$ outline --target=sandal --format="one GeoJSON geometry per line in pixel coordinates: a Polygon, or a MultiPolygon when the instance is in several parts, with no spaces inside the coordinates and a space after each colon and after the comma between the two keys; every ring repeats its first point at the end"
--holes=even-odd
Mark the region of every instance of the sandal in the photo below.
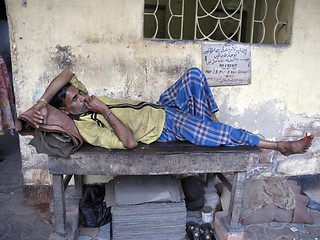
{"type": "Polygon", "coordinates": [[[187,238],[189,240],[200,240],[200,225],[198,223],[194,222],[188,222],[186,226],[187,238]]]}
{"type": "Polygon", "coordinates": [[[213,235],[213,230],[210,223],[205,223],[200,226],[200,240],[215,240],[214,233],[213,235]]]}

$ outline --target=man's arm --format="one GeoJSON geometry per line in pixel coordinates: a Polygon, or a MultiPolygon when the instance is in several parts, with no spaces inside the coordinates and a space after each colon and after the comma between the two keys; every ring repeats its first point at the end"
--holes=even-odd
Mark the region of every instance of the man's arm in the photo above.
{"type": "Polygon", "coordinates": [[[48,103],[63,86],[71,80],[74,75],[72,72],[67,69],[66,69],[57,76],[50,84],[47,88],[45,92],[42,96],[34,106],[34,109],[33,120],[37,129],[40,126],[37,124],[46,124],[47,118],[47,105],[48,103]]]}
{"type": "Polygon", "coordinates": [[[85,100],[85,104],[88,109],[89,110],[93,112],[102,114],[106,119],[125,148],[130,149],[131,149],[135,148],[138,144],[133,135],[133,134],[130,129],[117,118],[104,103],[95,96],[90,96],[85,100]]]}
{"type": "Polygon", "coordinates": [[[46,99],[47,103],[48,102],[56,95],[59,90],[73,78],[74,74],[70,70],[66,69],[58,75],[50,84],[47,88],[45,92],[42,96],[41,99],[46,99]]]}

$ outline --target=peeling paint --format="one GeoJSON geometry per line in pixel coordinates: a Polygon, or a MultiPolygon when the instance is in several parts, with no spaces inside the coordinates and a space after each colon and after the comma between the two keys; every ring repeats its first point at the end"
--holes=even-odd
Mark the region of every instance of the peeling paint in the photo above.
{"type": "Polygon", "coordinates": [[[46,169],[29,169],[27,170],[23,170],[24,181],[24,185],[30,185],[28,184],[35,185],[50,185],[51,183],[51,175],[50,175],[48,170],[46,169]]]}
{"type": "Polygon", "coordinates": [[[286,119],[286,115],[278,111],[273,101],[269,101],[265,103],[260,105],[259,108],[249,105],[246,109],[244,113],[240,114],[234,114],[235,112],[232,107],[227,102],[227,98],[224,98],[223,102],[219,106],[220,111],[216,114],[219,120],[237,128],[242,128],[255,133],[255,134],[259,134],[270,140],[281,139],[282,135],[282,131],[284,127],[286,119]]]}
{"type": "Polygon", "coordinates": [[[35,92],[34,91],[32,102],[35,103],[39,100],[44,93],[46,88],[42,85],[38,83],[35,85],[37,86],[35,92]]]}
{"type": "Polygon", "coordinates": [[[27,8],[27,0],[21,0],[21,5],[23,8],[27,8]]]}
{"type": "Polygon", "coordinates": [[[71,46],[65,46],[57,45],[56,48],[56,52],[54,53],[53,54],[52,60],[59,66],[59,68],[63,70],[63,69],[68,68],[68,69],[72,68],[75,64],[75,56],[71,51],[71,46]]]}

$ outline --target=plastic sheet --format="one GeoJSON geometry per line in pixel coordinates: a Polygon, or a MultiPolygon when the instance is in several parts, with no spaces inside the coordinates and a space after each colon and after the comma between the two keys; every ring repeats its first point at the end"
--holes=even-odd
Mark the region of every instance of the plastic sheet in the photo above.
{"type": "Polygon", "coordinates": [[[79,208],[80,212],[79,222],[82,227],[97,227],[102,226],[110,222],[111,222],[111,210],[109,206],[108,208],[105,202],[104,203],[104,198],[105,190],[104,186],[94,185],[89,185],[85,190],[80,202],[79,208]]]}

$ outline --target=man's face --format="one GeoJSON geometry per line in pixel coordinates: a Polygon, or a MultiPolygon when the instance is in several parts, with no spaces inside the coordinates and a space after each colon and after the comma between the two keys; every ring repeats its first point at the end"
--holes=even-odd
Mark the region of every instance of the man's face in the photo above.
{"type": "Polygon", "coordinates": [[[87,107],[85,105],[85,97],[81,95],[80,94],[80,90],[73,86],[70,86],[67,88],[65,100],[64,102],[66,106],[66,107],[59,108],[67,114],[72,114],[77,115],[82,114],[88,111],[87,107]]]}

